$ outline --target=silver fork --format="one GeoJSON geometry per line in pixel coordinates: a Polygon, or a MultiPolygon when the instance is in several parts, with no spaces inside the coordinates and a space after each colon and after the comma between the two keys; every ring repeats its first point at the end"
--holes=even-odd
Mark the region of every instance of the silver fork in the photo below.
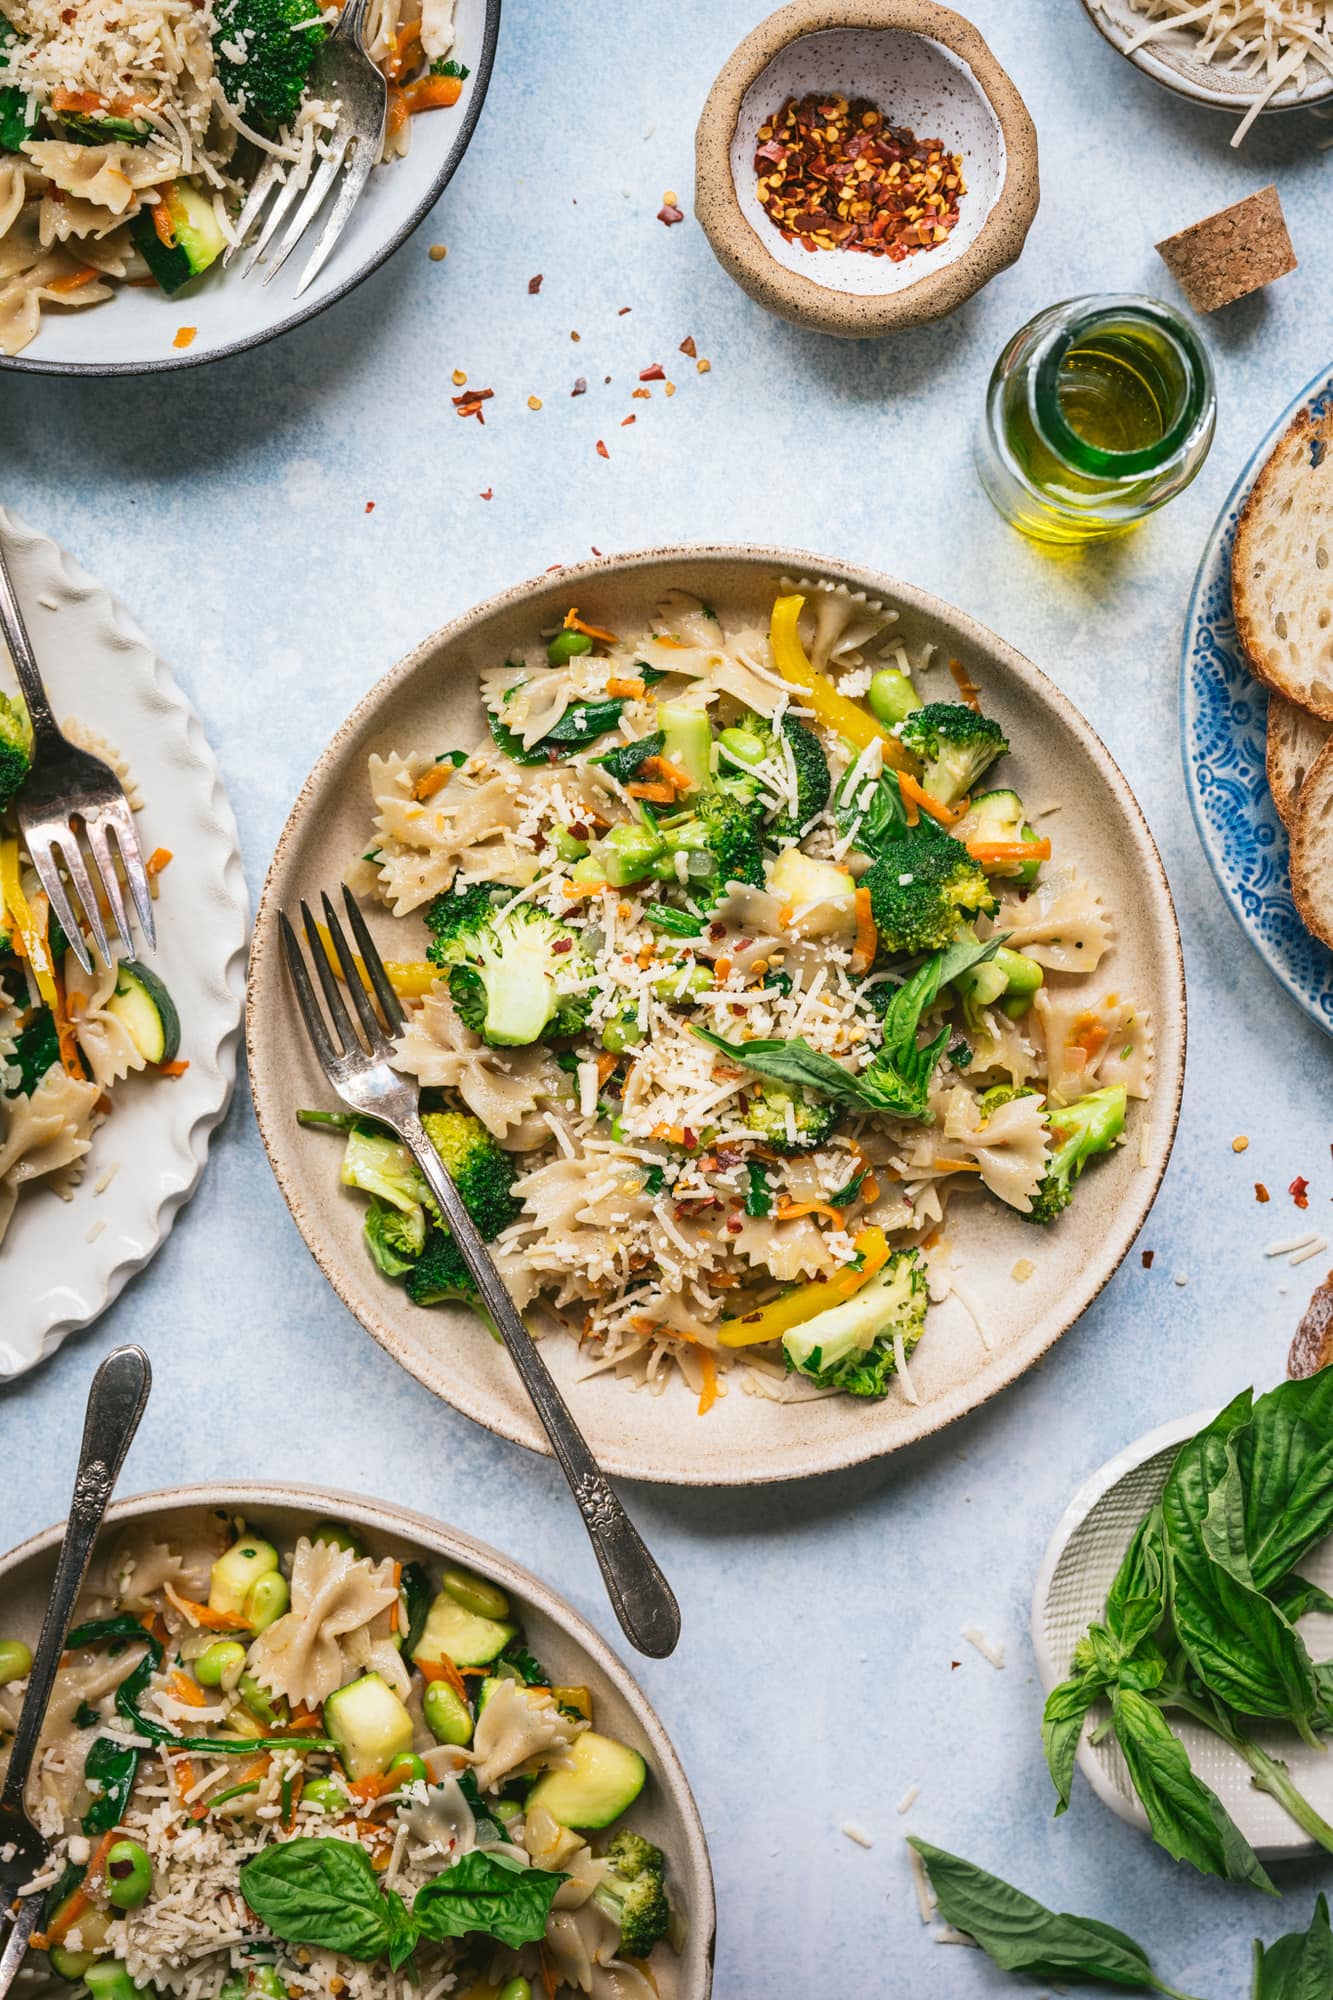
{"type": "Polygon", "coordinates": [[[89,1393],[78,1467],[55,1579],[30,1672],[0,1800],[0,1858],[0,1925],[11,1918],[0,1956],[0,2000],[10,1992],[41,1910],[43,1897],[37,1893],[19,1899],[18,1892],[46,1864],[47,1844],[27,1816],[24,1793],[72,1616],[111,1494],[141,1417],[152,1381],[147,1356],[136,1346],[115,1350],[99,1367],[89,1393]]]}
{"type": "Polygon", "coordinates": [[[75,821],[82,821],[99,886],[111,915],[116,945],[125,957],[134,957],[130,924],[110,842],[113,835],[142,930],[150,947],[156,946],[152,898],[129,803],[117,774],[103,761],[70,742],[56,724],[26,628],[0,540],[0,623],[27,706],[34,738],[32,767],[13,805],[26,848],[52,910],[84,970],[91,974],[93,962],[60,873],[62,867],[77,895],[97,952],[109,965],[113,955],[101,909],[81,848],[75,821]]]}
{"type": "Polygon", "coordinates": [[[308,184],[303,185],[284,175],[285,163],[272,158],[258,175],[236,224],[236,241],[223,258],[225,264],[253,231],[271,195],[277,190],[240,275],[249,275],[299,195],[304,196],[268,263],[263,283],[269,284],[317,216],[339,172],[350,157],[335,204],[295,290],[297,297],[311,284],[333,250],[382,151],[388,104],[387,80],[365,51],[361,33],[369,0],[347,0],[333,33],[316,49],[307,80],[308,96],[333,105],[334,129],[323,136],[324,151],[308,184]]]}
{"type": "Polygon", "coordinates": [[[374,999],[364,985],[337,914],[327,894],[322,897],[324,919],[362,1034],[353,1026],[310,908],[300,904],[304,930],[333,1029],[326,1025],[295,931],[284,913],[279,917],[285,954],[305,1025],[317,1056],[333,1088],[349,1107],[390,1127],[411,1152],[433,1194],[537,1412],[578,1505],[618,1620],[634,1647],[658,1659],[673,1652],[680,1632],[680,1613],[672,1591],[596,1461],[520,1317],[489,1254],[420,1120],[416,1086],[390,1065],[391,1034],[402,1030],[404,1013],[351,891],[343,887],[344,904],[374,999]]]}

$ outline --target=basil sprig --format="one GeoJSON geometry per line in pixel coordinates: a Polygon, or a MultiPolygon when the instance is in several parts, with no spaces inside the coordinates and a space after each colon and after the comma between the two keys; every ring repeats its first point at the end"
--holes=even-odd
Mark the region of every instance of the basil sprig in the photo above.
{"type": "Polygon", "coordinates": [[[396,1891],[383,1891],[370,1859],[359,1844],[332,1837],[299,1838],[263,1849],[241,1865],[239,1888],[248,1906],[273,1934],[288,1943],[324,1949],[362,1961],[387,1959],[395,1971],[407,1962],[420,1939],[441,1942],[472,1935],[486,1935],[515,1949],[543,1938],[553,1899],[566,1876],[521,1865],[521,1860],[478,1850],[469,1853],[419,1889],[410,1908],[396,1891]]]}
{"type": "Polygon", "coordinates": [[[1069,1803],[1077,1748],[1088,1713],[1102,1703],[1155,1837],[1168,1852],[1205,1872],[1274,1892],[1265,1870],[1215,1794],[1199,1777],[1165,1716],[1179,1712],[1218,1736],[1249,1766],[1256,1786],[1273,1797],[1312,1838],[1333,1853],[1333,1828],[1296,1787],[1284,1762],[1265,1751],[1249,1734],[1251,1717],[1285,1722],[1313,1745],[1333,1731],[1333,1662],[1314,1662],[1295,1623],[1310,1610],[1326,1608],[1328,1595],[1299,1574],[1298,1564],[1333,1528],[1333,1370],[1308,1380],[1285,1383],[1256,1401],[1248,1389],[1178,1451],[1159,1502],[1140,1525],[1108,1594],[1105,1610],[1075,1647],[1072,1675],[1047,1698],[1043,1721],[1044,1746],[1061,1813],[1069,1803]]]}

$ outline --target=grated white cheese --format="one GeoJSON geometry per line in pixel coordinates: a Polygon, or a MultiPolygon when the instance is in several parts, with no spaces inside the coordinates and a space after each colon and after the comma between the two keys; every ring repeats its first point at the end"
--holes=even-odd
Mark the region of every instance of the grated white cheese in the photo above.
{"type": "Polygon", "coordinates": [[[961,1636],[978,1651],[985,1660],[996,1670],[1003,1670],[1005,1666],[1005,1649],[1002,1642],[994,1641],[979,1627],[972,1623],[962,1628],[961,1636]]]}
{"type": "Polygon", "coordinates": [[[1318,1232],[1313,1229],[1293,1238],[1276,1240],[1265,1246],[1263,1255],[1267,1258],[1290,1255],[1290,1253],[1302,1251],[1317,1240],[1318,1232]]]}
{"type": "Polygon", "coordinates": [[[870,1849],[874,1846],[873,1838],[865,1829],[855,1822],[848,1822],[843,1824],[840,1830],[847,1839],[863,1849],[870,1849]]]}
{"type": "Polygon", "coordinates": [[[920,1796],[921,1788],[919,1782],[913,1781],[904,1793],[897,1806],[897,1813],[901,1816],[907,1814],[920,1796]]]}
{"type": "Polygon", "coordinates": [[[909,1844],[907,1850],[913,1877],[919,1913],[924,1926],[932,1922],[934,1914],[934,1898],[923,1862],[917,1850],[909,1844]]]}
{"type": "Polygon", "coordinates": [[[1313,1241],[1300,1250],[1292,1254],[1288,1260],[1289,1265],[1294,1267],[1312,1258],[1323,1254],[1329,1247],[1328,1239],[1323,1237],[1316,1237],[1313,1241]]]}

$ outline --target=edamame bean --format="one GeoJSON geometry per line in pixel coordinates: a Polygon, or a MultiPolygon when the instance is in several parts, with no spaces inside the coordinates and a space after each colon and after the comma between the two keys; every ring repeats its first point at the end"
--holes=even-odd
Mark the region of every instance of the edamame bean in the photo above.
{"type": "Polygon", "coordinates": [[[434,1681],[427,1687],[423,1700],[423,1712],[426,1723],[438,1742],[461,1747],[471,1743],[474,1727],[473,1718],[466,1704],[446,1681],[434,1681]]]}
{"type": "Polygon", "coordinates": [[[287,1722],[289,1710],[286,1701],[273,1695],[252,1675],[246,1673],[241,1676],[237,1685],[237,1691],[244,1706],[260,1721],[271,1726],[279,1726],[287,1722]]]}
{"type": "Polygon", "coordinates": [[[117,1960],[103,1959],[93,1963],[84,1974],[84,1980],[88,1993],[96,2000],[139,2000],[148,1990],[135,1984],[124,1964],[117,1960]]]}
{"type": "Polygon", "coordinates": [[[62,1979],[73,1981],[84,1978],[88,1970],[95,1962],[95,1953],[86,1950],[74,1951],[63,1945],[57,1944],[50,1947],[48,1954],[51,1969],[62,1979]]]}
{"type": "Polygon", "coordinates": [[[751,731],[742,727],[728,727],[721,732],[718,739],[719,747],[729,751],[734,758],[747,765],[755,765],[763,760],[765,747],[763,741],[751,731]]]}
{"type": "Polygon", "coordinates": [[[152,1889],[153,1877],[152,1864],[146,1851],[136,1840],[125,1838],[114,1843],[108,1852],[105,1867],[108,1899],[114,1907],[121,1910],[136,1910],[146,1901],[152,1889]]]}
{"type": "Polygon", "coordinates": [[[582,859],[589,853],[589,843],[576,837],[568,827],[560,826],[555,829],[550,837],[550,842],[561,859],[572,862],[582,859]]]}
{"type": "Polygon", "coordinates": [[[208,1646],[194,1663],[195,1675],[201,1685],[207,1687],[221,1687],[229,1691],[235,1687],[243,1672],[246,1655],[244,1647],[235,1641],[217,1641],[208,1646]]]}
{"type": "Polygon", "coordinates": [[[529,1981],[524,1977],[517,1977],[506,1983],[497,1996],[497,2000],[532,2000],[532,1989],[529,1981]]]}
{"type": "Polygon", "coordinates": [[[245,1613],[247,1624],[256,1634],[264,1631],[288,1610],[290,1602],[290,1590],[286,1579],[276,1570],[257,1579],[246,1598],[245,1613]]]}
{"type": "Polygon", "coordinates": [[[867,701],[873,715],[888,728],[903,721],[922,705],[912,683],[907,675],[896,669],[884,669],[873,675],[867,694],[867,701]]]}
{"type": "Polygon", "coordinates": [[[642,1041],[646,1031],[639,1025],[637,1005],[626,1009],[606,1022],[603,1028],[601,1037],[602,1047],[610,1053],[619,1054],[642,1041]]]}
{"type": "Polygon", "coordinates": [[[340,1786],[331,1777],[315,1776],[305,1782],[301,1796],[301,1802],[327,1812],[344,1812],[348,1806],[348,1800],[340,1786]]]}
{"type": "Polygon", "coordinates": [[[287,1988],[273,1966],[262,1966],[251,1971],[249,1978],[249,1992],[271,1997],[271,2000],[286,2000],[287,1988]]]}
{"type": "Polygon", "coordinates": [[[326,1543],[359,1557],[363,1553],[362,1546],[350,1528],[342,1523],[331,1519],[319,1522],[310,1532],[311,1543],[326,1543]]]}
{"type": "Polygon", "coordinates": [[[587,635],[571,630],[563,630],[549,642],[547,649],[549,663],[554,666],[563,666],[573,658],[591,651],[593,642],[587,635]]]}
{"type": "Polygon", "coordinates": [[[517,1801],[510,1799],[502,1799],[489,1808],[494,1816],[506,1828],[522,1816],[522,1807],[517,1801]]]}
{"type": "Polygon", "coordinates": [[[420,1756],[410,1752],[404,1752],[394,1757],[389,1765],[387,1776],[397,1777],[401,1786],[425,1781],[428,1776],[426,1765],[420,1756]]]}
{"type": "Polygon", "coordinates": [[[712,969],[707,965],[680,960],[656,975],[651,982],[654,996],[664,1003],[683,1002],[713,988],[714,976],[712,969]]]}
{"type": "Polygon", "coordinates": [[[510,1611],[509,1600],[499,1588],[471,1572],[460,1568],[447,1568],[442,1573],[442,1585],[445,1592],[466,1610],[478,1616],[500,1621],[508,1619],[510,1611]]]}
{"type": "Polygon", "coordinates": [[[0,1686],[25,1679],[31,1671],[32,1657],[30,1648],[20,1640],[0,1640],[0,1686]]]}
{"type": "Polygon", "coordinates": [[[245,1976],[241,1974],[234,1974],[228,1977],[220,1991],[219,2000],[246,2000],[247,1987],[245,1976]]]}

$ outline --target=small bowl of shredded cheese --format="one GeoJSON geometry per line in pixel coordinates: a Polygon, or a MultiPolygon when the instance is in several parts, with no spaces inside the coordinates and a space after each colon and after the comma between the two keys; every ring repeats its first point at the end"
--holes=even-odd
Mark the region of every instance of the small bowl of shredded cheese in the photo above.
{"type": "Polygon", "coordinates": [[[1333,100],[1333,0],[1082,0],[1086,13],[1105,39],[1146,74],[1181,97],[1242,114],[1230,144],[1238,147],[1260,114],[1296,109],[1310,109],[1333,100]]]}

